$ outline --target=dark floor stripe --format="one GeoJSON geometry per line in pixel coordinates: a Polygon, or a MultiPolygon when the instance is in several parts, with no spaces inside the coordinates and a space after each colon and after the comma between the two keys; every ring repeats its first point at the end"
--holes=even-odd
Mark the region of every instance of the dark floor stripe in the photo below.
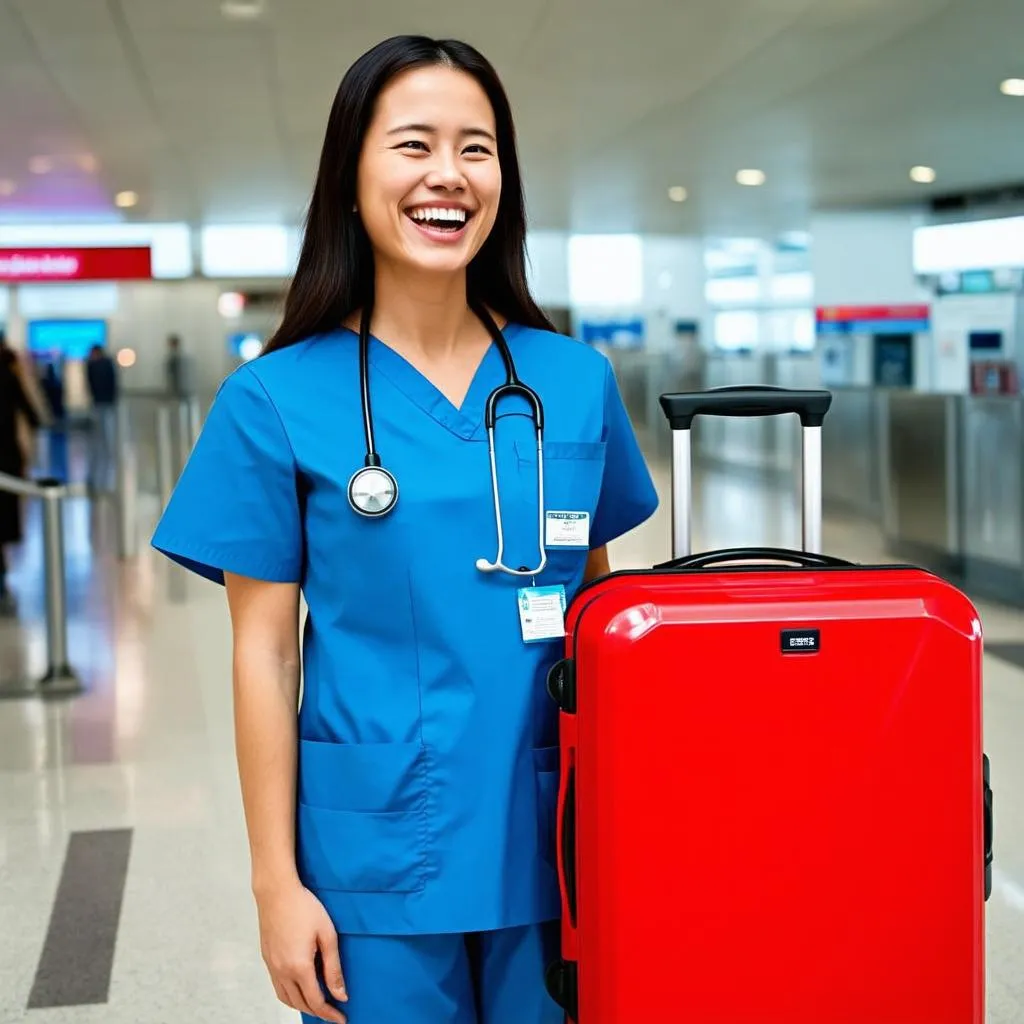
{"type": "Polygon", "coordinates": [[[1024,643],[1004,642],[985,642],[985,652],[1010,664],[1020,669],[1024,669],[1024,643]]]}
{"type": "Polygon", "coordinates": [[[75,833],[71,835],[43,949],[28,1004],[28,1009],[101,1004],[107,1001],[132,836],[131,829],[75,833]]]}

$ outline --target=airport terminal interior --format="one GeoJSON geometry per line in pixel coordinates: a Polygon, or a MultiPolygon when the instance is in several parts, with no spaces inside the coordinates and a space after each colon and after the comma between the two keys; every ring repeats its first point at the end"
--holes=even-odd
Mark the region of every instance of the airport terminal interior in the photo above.
{"type": "MultiPolygon", "coordinates": [[[[299,1023],[299,1014],[278,1000],[262,959],[235,752],[231,623],[223,589],[171,562],[149,544],[225,378],[259,356],[281,317],[331,104],[345,69],[376,42],[404,32],[466,39],[493,61],[512,102],[526,197],[529,288],[557,330],[605,354],[659,494],[658,512],[610,546],[611,569],[646,569],[673,557],[673,438],[658,398],[667,393],[756,385],[831,392],[821,436],[822,551],[861,565],[913,564],[934,572],[971,598],[983,629],[982,736],[994,793],[991,892],[984,904],[984,1019],[989,1024],[1024,1024],[1024,168],[1024,4],[1017,0],[691,0],[543,0],[361,4],[342,0],[0,0],[0,328],[28,406],[15,416],[24,472],[0,474],[0,496],[17,507],[22,536],[5,540],[6,585],[0,601],[0,1024],[299,1023]]],[[[759,419],[698,419],[693,430],[693,549],[802,546],[801,429],[793,415],[759,419]]],[[[900,1021],[878,1018],[858,1024],[981,1024],[982,1018],[900,1021]]],[[[644,1024],[596,1017],[578,1024],[644,1024]]]]}

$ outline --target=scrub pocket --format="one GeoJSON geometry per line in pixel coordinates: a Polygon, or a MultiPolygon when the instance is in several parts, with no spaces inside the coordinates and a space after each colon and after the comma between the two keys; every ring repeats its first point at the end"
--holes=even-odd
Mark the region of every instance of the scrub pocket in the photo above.
{"type": "Polygon", "coordinates": [[[559,746],[539,748],[533,750],[536,780],[539,846],[542,857],[553,867],[557,865],[557,802],[560,778],[559,771],[559,746]]]}
{"type": "MultiPolygon", "coordinates": [[[[584,512],[589,513],[592,532],[604,474],[606,446],[604,442],[546,441],[544,445],[544,477],[545,511],[584,512]]],[[[547,545],[548,568],[543,575],[550,583],[549,571],[562,582],[570,582],[577,573],[582,573],[589,549],[547,545]]],[[[519,480],[524,510],[535,516],[536,500],[537,454],[535,447],[517,441],[516,450],[519,473],[519,480]]]]}
{"type": "Polygon", "coordinates": [[[297,819],[297,861],[301,877],[311,889],[357,892],[416,892],[424,887],[427,827],[427,769],[425,749],[419,744],[347,744],[300,740],[297,819]]]}

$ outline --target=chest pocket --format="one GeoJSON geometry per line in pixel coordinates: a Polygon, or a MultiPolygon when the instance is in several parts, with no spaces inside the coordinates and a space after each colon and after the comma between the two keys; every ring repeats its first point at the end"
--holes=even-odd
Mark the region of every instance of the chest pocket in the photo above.
{"type": "MultiPolygon", "coordinates": [[[[575,442],[544,440],[544,500],[545,512],[587,513],[592,531],[603,480],[606,446],[604,442],[575,442]]],[[[536,532],[537,485],[537,454],[535,445],[516,441],[516,449],[521,518],[530,519],[536,532]]],[[[570,585],[583,573],[589,549],[554,545],[547,545],[547,565],[537,582],[551,583],[562,582],[570,585]]],[[[536,536],[532,546],[536,548],[536,536]]]]}

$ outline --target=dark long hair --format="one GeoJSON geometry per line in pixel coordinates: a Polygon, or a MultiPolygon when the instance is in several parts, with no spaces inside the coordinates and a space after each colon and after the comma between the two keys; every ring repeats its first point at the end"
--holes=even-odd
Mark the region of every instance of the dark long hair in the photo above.
{"type": "Polygon", "coordinates": [[[464,42],[400,35],[380,43],[357,60],[343,77],[330,113],[296,271],[288,291],[281,324],[264,348],[264,353],[285,347],[312,335],[337,329],[346,317],[372,299],[374,280],[374,256],[368,235],[353,210],[360,154],[379,94],[394,76],[411,69],[439,64],[471,74],[487,94],[495,116],[498,154],[502,176],[501,193],[494,228],[467,269],[467,297],[471,304],[483,304],[512,321],[548,330],[555,329],[530,295],[525,268],[526,216],[513,119],[507,95],[493,66],[476,50],[464,42]]]}

